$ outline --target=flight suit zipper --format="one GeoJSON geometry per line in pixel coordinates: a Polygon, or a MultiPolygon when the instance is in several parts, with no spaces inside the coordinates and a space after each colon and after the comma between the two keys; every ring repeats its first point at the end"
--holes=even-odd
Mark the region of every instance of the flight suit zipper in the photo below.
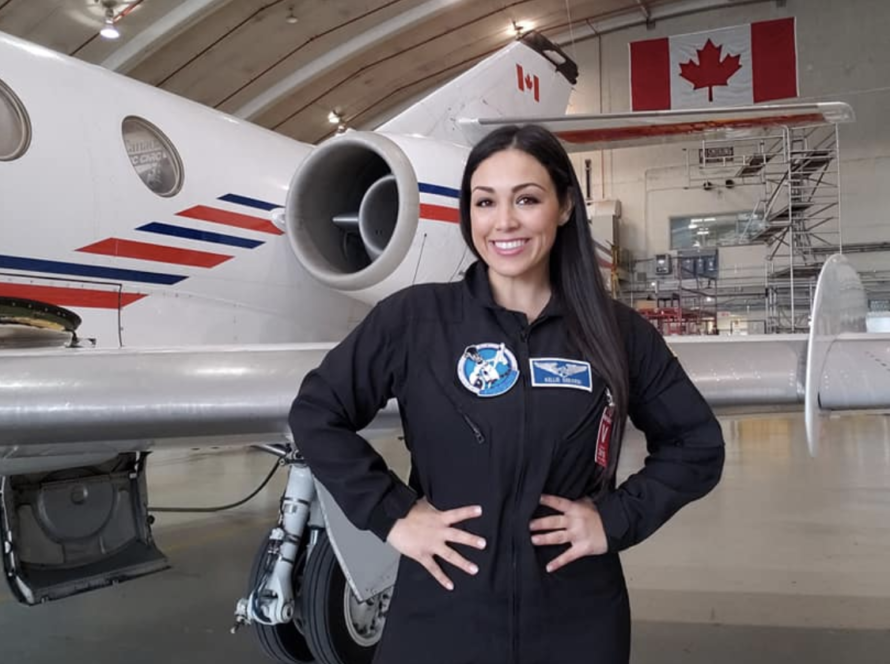
{"type": "Polygon", "coordinates": [[[481,445],[485,443],[485,439],[484,435],[476,424],[472,420],[468,415],[466,415],[458,406],[457,410],[465,422],[471,429],[476,439],[477,443],[481,445]]]}
{"type": "MultiPolygon", "coordinates": [[[[513,521],[511,529],[511,565],[513,588],[511,606],[511,656],[509,661],[513,664],[519,664],[520,652],[520,644],[519,640],[520,630],[519,607],[521,592],[521,580],[518,568],[518,553],[516,541],[516,533],[517,527],[516,518],[520,512],[523,494],[522,488],[524,484],[525,476],[524,455],[528,428],[529,392],[531,388],[530,378],[527,371],[522,371],[521,375],[522,399],[521,397],[522,410],[520,425],[516,480],[514,488],[514,498],[513,521]]],[[[529,346],[530,335],[535,325],[541,322],[544,318],[539,318],[526,327],[520,334],[519,361],[521,367],[529,366],[530,351],[529,346]]]]}
{"type": "Polygon", "coordinates": [[[481,429],[464,410],[450,390],[448,386],[437,380],[449,401],[469,428],[473,434],[477,444],[481,445],[485,443],[486,439],[481,429]]]}

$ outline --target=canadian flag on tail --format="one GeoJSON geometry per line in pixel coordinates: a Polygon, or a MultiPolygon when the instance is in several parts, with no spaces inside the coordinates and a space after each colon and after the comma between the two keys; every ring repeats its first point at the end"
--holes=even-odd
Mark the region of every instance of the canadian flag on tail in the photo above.
{"type": "Polygon", "coordinates": [[[636,111],[738,106],[798,96],[794,17],[709,31],[630,43],[632,110],[636,111]]]}
{"type": "Polygon", "coordinates": [[[519,90],[524,92],[527,91],[532,93],[536,102],[540,102],[540,84],[538,76],[526,73],[521,65],[517,64],[516,67],[518,86],[519,90]]]}

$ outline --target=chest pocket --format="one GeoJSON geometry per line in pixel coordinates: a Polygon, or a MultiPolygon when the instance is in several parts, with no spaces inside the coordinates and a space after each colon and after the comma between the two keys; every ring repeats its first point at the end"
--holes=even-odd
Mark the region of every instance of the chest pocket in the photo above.
{"type": "Polygon", "coordinates": [[[410,408],[406,413],[411,442],[413,466],[422,491],[439,510],[485,501],[484,494],[489,489],[492,470],[498,465],[494,459],[493,432],[490,419],[483,417],[485,413],[479,404],[472,403],[473,395],[460,393],[465,389],[449,382],[456,379],[452,365],[447,375],[431,361],[417,375],[417,381],[409,398],[410,408]]]}
{"type": "Polygon", "coordinates": [[[573,500],[589,492],[595,485],[601,471],[596,462],[597,436],[601,420],[607,401],[605,385],[600,382],[594,384],[594,392],[588,393],[574,390],[546,389],[546,397],[538,401],[538,407],[561,416],[560,426],[552,433],[553,447],[544,490],[573,500]],[[563,403],[557,404],[558,396],[562,395],[563,403]]]}
{"type": "Polygon", "coordinates": [[[470,432],[471,432],[476,444],[485,445],[488,441],[485,423],[477,412],[475,415],[470,412],[475,410],[466,403],[467,399],[455,385],[433,368],[429,369],[439,390],[470,432]]]}
{"type": "Polygon", "coordinates": [[[571,444],[585,440],[595,441],[602,415],[607,404],[606,390],[604,386],[591,394],[587,394],[579,413],[575,418],[566,420],[566,427],[559,438],[563,444],[571,444]]]}

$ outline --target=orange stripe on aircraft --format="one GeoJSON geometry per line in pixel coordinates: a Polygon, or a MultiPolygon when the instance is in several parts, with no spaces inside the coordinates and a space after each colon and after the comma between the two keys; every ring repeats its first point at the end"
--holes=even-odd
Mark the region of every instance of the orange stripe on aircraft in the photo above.
{"type": "Polygon", "coordinates": [[[211,222],[234,227],[262,232],[275,235],[283,235],[283,232],[268,220],[254,216],[237,213],[207,206],[199,205],[177,213],[178,216],[211,222]]]}
{"type": "Polygon", "coordinates": [[[123,308],[145,297],[145,294],[74,288],[28,285],[20,284],[0,283],[0,296],[34,300],[58,306],[106,309],[114,309],[123,308]]]}
{"type": "Polygon", "coordinates": [[[460,217],[459,209],[449,207],[422,203],[420,206],[419,216],[424,219],[454,223],[459,223],[460,217]]]}
{"type": "Polygon", "coordinates": [[[149,243],[114,238],[110,238],[76,250],[81,252],[159,262],[208,268],[214,267],[232,258],[232,256],[207,252],[183,249],[149,243]]]}
{"type": "Polygon", "coordinates": [[[813,123],[824,122],[824,117],[818,113],[809,114],[765,117],[759,118],[738,118],[705,120],[661,125],[657,124],[596,129],[572,130],[555,131],[556,135],[565,142],[582,144],[603,141],[614,141],[641,138],[692,134],[712,130],[746,129],[779,124],[797,125],[803,123],[813,123]]]}

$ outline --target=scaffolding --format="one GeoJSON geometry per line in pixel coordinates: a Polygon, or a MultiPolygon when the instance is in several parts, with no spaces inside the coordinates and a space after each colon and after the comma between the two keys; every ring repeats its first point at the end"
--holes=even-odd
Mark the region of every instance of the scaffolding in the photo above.
{"type": "Polygon", "coordinates": [[[740,243],[763,243],[768,247],[764,268],[764,307],[766,311],[766,331],[770,333],[807,331],[816,282],[824,260],[830,255],[843,250],[840,208],[840,177],[837,124],[820,124],[800,127],[777,127],[774,133],[754,139],[702,141],[700,163],[695,171],[687,164],[690,180],[700,179],[707,186],[712,180],[726,178],[726,186],[756,186],[760,192],[746,225],[740,232],[740,243]]]}
{"type": "MultiPolygon", "coordinates": [[[[698,249],[672,249],[677,255],[670,258],[675,268],[668,274],[658,273],[654,257],[635,260],[622,255],[623,271],[615,281],[620,282],[619,297],[636,308],[665,334],[707,334],[716,329],[736,333],[727,324],[727,317],[738,320],[744,333],[797,333],[809,330],[811,308],[821,267],[832,254],[890,253],[890,242],[844,242],[842,232],[838,126],[832,123],[795,127],[773,127],[756,136],[699,142],[698,150],[686,150],[686,187],[713,191],[744,190],[750,211],[739,215],[735,233],[698,249]],[[705,276],[685,272],[681,266],[682,259],[728,246],[758,244],[765,245],[765,259],[760,266],[735,264],[731,270],[722,268],[705,276]]],[[[873,311],[890,309],[890,270],[873,270],[862,275],[873,311]]]]}

